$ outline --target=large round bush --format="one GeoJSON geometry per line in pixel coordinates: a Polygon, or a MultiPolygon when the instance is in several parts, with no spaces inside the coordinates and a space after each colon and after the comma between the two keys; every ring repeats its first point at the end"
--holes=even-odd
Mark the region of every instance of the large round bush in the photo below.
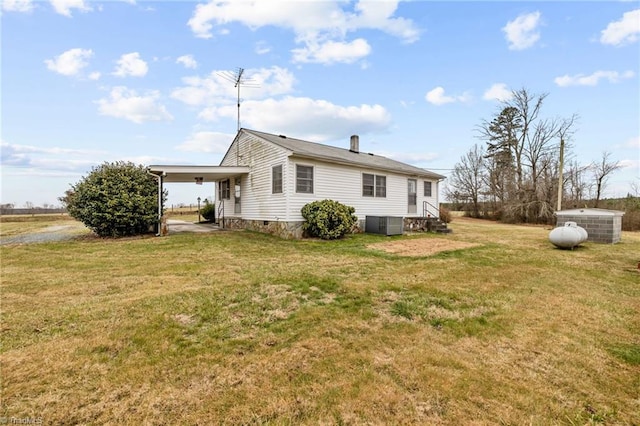
{"type": "Polygon", "coordinates": [[[335,200],[328,200],[316,201],[306,204],[301,211],[302,215],[306,221],[303,226],[303,229],[307,234],[324,239],[337,239],[352,231],[357,219],[354,208],[340,203],[335,200]]]}
{"type": "Polygon", "coordinates": [[[158,193],[157,180],[146,172],[145,167],[128,162],[103,163],[93,168],[91,172],[68,190],[60,199],[66,206],[69,215],[83,223],[101,237],[115,237],[135,235],[148,233],[158,221],[158,193]]]}

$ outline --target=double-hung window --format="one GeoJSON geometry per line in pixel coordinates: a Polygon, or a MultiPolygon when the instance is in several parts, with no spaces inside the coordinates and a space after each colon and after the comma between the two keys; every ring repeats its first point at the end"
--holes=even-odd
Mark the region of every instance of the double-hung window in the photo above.
{"type": "Polygon", "coordinates": [[[313,166],[296,165],[296,193],[313,193],[313,181],[314,177],[313,173],[314,171],[313,166]]]}
{"type": "Polygon", "coordinates": [[[230,181],[228,178],[227,180],[221,181],[219,183],[219,197],[221,200],[224,199],[230,199],[230,181]]]}
{"type": "Polygon", "coordinates": [[[364,173],[362,176],[362,193],[364,197],[386,197],[386,176],[382,176],[378,175],[364,173]]]}
{"type": "Polygon", "coordinates": [[[376,197],[386,197],[386,176],[380,176],[376,175],[375,177],[376,181],[376,197]]]}
{"type": "Polygon", "coordinates": [[[283,189],[283,184],[282,165],[272,166],[272,193],[274,194],[278,193],[282,193],[283,189]]]}
{"type": "Polygon", "coordinates": [[[432,182],[429,181],[425,181],[424,184],[424,196],[427,197],[432,197],[432,182]]]}

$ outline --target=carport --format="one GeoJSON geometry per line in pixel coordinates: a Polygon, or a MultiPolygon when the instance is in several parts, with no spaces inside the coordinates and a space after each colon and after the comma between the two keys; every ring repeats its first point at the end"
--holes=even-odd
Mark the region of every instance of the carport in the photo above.
{"type": "Polygon", "coordinates": [[[163,216],[163,187],[164,183],[194,183],[198,184],[209,183],[213,183],[243,175],[249,174],[250,168],[246,166],[200,166],[166,165],[152,165],[147,168],[147,172],[155,177],[158,183],[158,214],[159,226],[158,235],[166,235],[166,223],[163,216]]]}

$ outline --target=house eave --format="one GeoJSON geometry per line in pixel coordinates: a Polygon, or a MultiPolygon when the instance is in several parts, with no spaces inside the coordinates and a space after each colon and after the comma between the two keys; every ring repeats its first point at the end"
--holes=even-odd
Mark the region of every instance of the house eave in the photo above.
{"type": "Polygon", "coordinates": [[[245,166],[214,166],[192,165],[151,165],[146,169],[153,174],[162,177],[164,183],[170,183],[209,182],[213,182],[249,173],[250,168],[245,166]]]}

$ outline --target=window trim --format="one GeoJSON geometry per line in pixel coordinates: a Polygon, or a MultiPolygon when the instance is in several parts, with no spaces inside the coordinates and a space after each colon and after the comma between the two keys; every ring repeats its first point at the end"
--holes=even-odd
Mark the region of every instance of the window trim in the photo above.
{"type": "Polygon", "coordinates": [[[296,164],[296,181],[295,192],[302,194],[314,194],[315,167],[312,165],[296,164]],[[300,167],[306,168],[310,169],[311,173],[311,178],[300,178],[298,173],[300,167]],[[310,191],[301,191],[299,187],[300,181],[310,182],[310,191]]]}
{"type": "Polygon", "coordinates": [[[386,198],[387,179],[387,175],[378,175],[371,173],[362,173],[362,197],[382,198],[386,198]],[[365,183],[365,179],[367,179],[370,177],[371,179],[370,183],[365,183]]]}
{"type": "Polygon", "coordinates": [[[278,164],[280,165],[276,165],[272,166],[272,194],[279,194],[283,193],[283,168],[282,164],[278,164]],[[276,170],[279,169],[279,178],[280,179],[276,180],[276,170]],[[279,186],[276,185],[279,184],[279,186]]]}

